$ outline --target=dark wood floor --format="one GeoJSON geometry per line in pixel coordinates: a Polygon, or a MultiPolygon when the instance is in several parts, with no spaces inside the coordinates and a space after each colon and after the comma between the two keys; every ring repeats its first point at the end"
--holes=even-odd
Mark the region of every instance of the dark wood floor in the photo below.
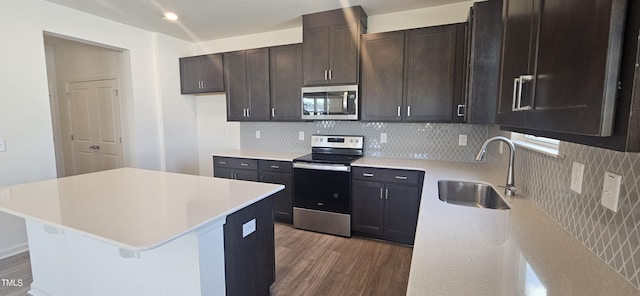
{"type": "MultiPolygon", "coordinates": [[[[276,282],[272,287],[271,295],[289,296],[294,295],[405,295],[412,253],[412,248],[404,246],[356,237],[346,238],[295,229],[291,225],[277,223],[275,227],[276,243],[276,282]]],[[[0,279],[22,279],[23,287],[11,287],[0,285],[0,296],[20,296],[27,295],[32,278],[28,252],[0,260],[0,279]]]]}
{"type": "Polygon", "coordinates": [[[28,251],[20,254],[0,260],[0,296],[19,296],[28,295],[27,292],[29,291],[32,280],[32,276],[28,251]],[[18,286],[18,280],[22,280],[22,286],[18,286]],[[9,282],[13,280],[13,285],[9,282]]]}
{"type": "Polygon", "coordinates": [[[276,242],[276,283],[272,286],[271,295],[405,295],[406,291],[412,252],[412,248],[398,245],[356,237],[346,238],[295,229],[287,224],[276,224],[275,228],[276,242]]]}

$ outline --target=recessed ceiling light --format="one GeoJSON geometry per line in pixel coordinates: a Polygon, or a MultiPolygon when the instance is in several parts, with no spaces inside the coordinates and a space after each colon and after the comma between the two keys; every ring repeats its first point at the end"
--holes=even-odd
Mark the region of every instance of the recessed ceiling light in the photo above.
{"type": "Polygon", "coordinates": [[[165,12],[163,15],[165,19],[169,20],[170,21],[175,21],[179,18],[178,17],[175,13],[171,12],[165,12]]]}

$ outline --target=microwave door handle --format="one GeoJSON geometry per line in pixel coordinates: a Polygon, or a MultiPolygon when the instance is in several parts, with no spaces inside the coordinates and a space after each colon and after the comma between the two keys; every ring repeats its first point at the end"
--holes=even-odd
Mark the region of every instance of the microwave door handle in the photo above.
{"type": "Polygon", "coordinates": [[[346,110],[348,110],[347,105],[348,107],[348,93],[346,90],[343,95],[343,109],[346,113],[346,110]]]}

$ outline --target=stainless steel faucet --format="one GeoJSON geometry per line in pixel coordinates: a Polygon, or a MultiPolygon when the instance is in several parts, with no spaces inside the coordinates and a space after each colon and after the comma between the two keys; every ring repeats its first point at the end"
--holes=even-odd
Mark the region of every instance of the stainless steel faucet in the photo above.
{"type": "Polygon", "coordinates": [[[507,179],[505,187],[505,194],[508,196],[515,196],[516,188],[514,182],[514,171],[513,166],[514,164],[515,146],[511,140],[505,137],[501,136],[496,136],[486,140],[483,144],[481,149],[478,153],[475,159],[481,162],[486,154],[486,149],[489,143],[498,140],[502,141],[508,144],[510,148],[510,157],[508,170],[507,179]]]}

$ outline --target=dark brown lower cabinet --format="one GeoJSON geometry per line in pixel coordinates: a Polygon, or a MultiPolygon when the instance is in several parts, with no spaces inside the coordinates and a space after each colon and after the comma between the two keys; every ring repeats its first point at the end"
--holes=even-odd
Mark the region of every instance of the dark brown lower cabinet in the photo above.
{"type": "Polygon", "coordinates": [[[224,231],[225,273],[226,295],[270,295],[270,287],[275,281],[275,250],[273,208],[273,197],[268,197],[227,216],[224,231]],[[256,231],[243,237],[243,225],[252,221],[255,220],[256,231]]]}
{"type": "Polygon", "coordinates": [[[284,185],[285,189],[275,194],[274,195],[274,218],[279,221],[282,222],[292,223],[292,212],[293,180],[291,174],[264,172],[260,172],[260,182],[278,184],[284,185]]]}
{"type": "Polygon", "coordinates": [[[415,235],[422,189],[423,172],[372,168],[357,168],[353,169],[352,220],[352,228],[354,233],[406,244],[413,244],[415,235]]]}
{"type": "Polygon", "coordinates": [[[242,158],[213,156],[214,170],[213,177],[250,181],[278,184],[284,185],[285,189],[273,195],[274,205],[274,217],[276,221],[292,224],[293,220],[293,185],[292,162],[288,161],[262,160],[242,158]]]}

